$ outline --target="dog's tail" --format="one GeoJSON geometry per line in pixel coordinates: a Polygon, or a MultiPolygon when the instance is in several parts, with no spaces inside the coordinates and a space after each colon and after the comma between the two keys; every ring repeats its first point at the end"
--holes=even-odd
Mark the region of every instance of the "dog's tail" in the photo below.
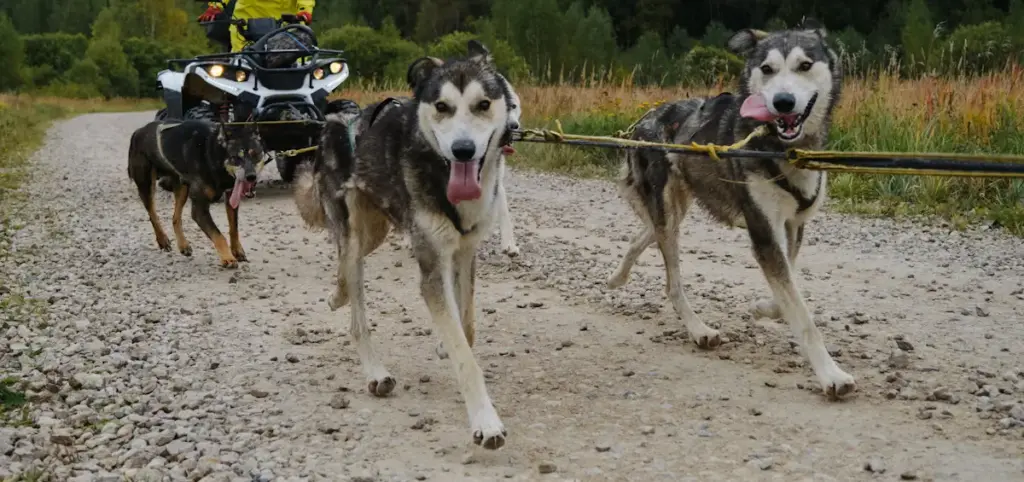
{"type": "MultiPolygon", "coordinates": [[[[323,188],[320,181],[327,181],[326,185],[344,184],[351,174],[355,144],[354,124],[358,121],[359,113],[333,113],[327,116],[312,168],[304,168],[296,177],[294,199],[300,215],[308,228],[318,230],[327,227],[327,211],[324,205],[325,199],[320,192],[323,188]],[[327,175],[326,179],[320,178],[327,175]]],[[[334,196],[330,199],[338,198],[334,196]]]]}
{"type": "Polygon", "coordinates": [[[326,227],[326,212],[322,203],[316,176],[312,168],[304,168],[298,174],[295,181],[294,199],[300,215],[308,228],[320,230],[326,227]]]}

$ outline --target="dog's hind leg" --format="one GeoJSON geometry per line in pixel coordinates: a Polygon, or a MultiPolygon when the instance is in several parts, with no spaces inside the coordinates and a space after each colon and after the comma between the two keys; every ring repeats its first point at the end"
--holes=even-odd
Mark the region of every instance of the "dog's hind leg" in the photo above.
{"type": "MultiPolygon", "coordinates": [[[[459,319],[460,305],[457,300],[455,281],[455,253],[438,253],[429,242],[413,242],[421,272],[421,293],[446,348],[450,353],[460,391],[466,403],[474,443],[489,449],[498,449],[504,445],[507,434],[486,389],[482,371],[477,362],[459,319]]],[[[467,262],[464,254],[460,257],[463,264],[467,262]]]]}
{"type": "Polygon", "coordinates": [[[188,256],[192,256],[192,250],[190,244],[185,237],[182,224],[182,212],[188,198],[189,188],[187,184],[168,180],[168,182],[172,183],[171,188],[174,194],[174,209],[172,221],[174,231],[179,252],[183,255],[188,256]]]}
{"type": "Polygon", "coordinates": [[[242,262],[248,262],[247,258],[239,238],[239,234],[237,222],[238,220],[238,209],[233,208],[229,202],[225,202],[226,214],[229,226],[230,251],[237,261],[242,262]]]}
{"type": "Polygon", "coordinates": [[[668,297],[672,303],[675,313],[681,318],[693,341],[699,348],[708,349],[717,347],[722,342],[718,331],[709,327],[701,321],[691,307],[682,287],[679,249],[679,227],[682,219],[685,215],[688,206],[684,205],[679,209],[670,212],[668,221],[665,226],[657,226],[654,230],[654,236],[662,254],[665,266],[668,297]]]}
{"type": "Polygon", "coordinates": [[[499,231],[502,252],[511,257],[517,257],[520,251],[514,237],[513,226],[507,201],[507,195],[503,184],[499,184],[496,199],[497,207],[496,205],[497,213],[500,218],[499,231]]]}
{"type": "Polygon", "coordinates": [[[351,317],[350,332],[354,339],[364,372],[367,378],[368,391],[379,398],[387,395],[396,387],[396,381],[384,365],[373,344],[366,315],[364,277],[364,256],[374,249],[386,237],[387,231],[378,229],[378,220],[371,219],[375,214],[369,203],[361,203],[357,193],[353,192],[346,196],[346,204],[351,207],[346,225],[336,227],[342,230],[342,234],[338,239],[343,243],[338,246],[339,258],[338,262],[344,267],[344,282],[351,305],[351,317]]]}
{"type": "Polygon", "coordinates": [[[143,178],[138,176],[132,176],[137,186],[139,194],[143,204],[146,209],[155,234],[158,247],[162,250],[167,251],[171,250],[170,242],[165,232],[155,209],[154,197],[157,177],[156,170],[151,170],[149,174],[143,178]]]}
{"type": "Polygon", "coordinates": [[[213,243],[216,250],[221,260],[222,267],[229,268],[237,268],[237,261],[231,252],[228,242],[215,224],[209,210],[210,205],[208,199],[201,199],[202,194],[192,197],[192,205],[191,210],[192,218],[213,243]]]}
{"type": "Polygon", "coordinates": [[[811,314],[796,286],[790,263],[783,248],[787,238],[786,227],[782,222],[774,223],[752,205],[746,209],[745,217],[753,246],[754,256],[761,267],[784,318],[789,323],[794,335],[808,358],[812,368],[826,395],[834,399],[855,391],[855,378],[839,368],[827,350],[820,331],[814,324],[811,314]]]}
{"type": "Polygon", "coordinates": [[[612,289],[620,288],[625,285],[628,280],[631,270],[639,257],[649,246],[655,242],[655,237],[654,230],[645,220],[645,224],[641,232],[634,236],[628,249],[619,265],[613,274],[607,279],[607,286],[612,289]]]}

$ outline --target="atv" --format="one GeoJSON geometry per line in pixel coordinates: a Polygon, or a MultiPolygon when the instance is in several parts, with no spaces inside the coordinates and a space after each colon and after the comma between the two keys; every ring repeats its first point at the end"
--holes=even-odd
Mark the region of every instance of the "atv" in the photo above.
{"type": "Polygon", "coordinates": [[[234,1],[228,9],[211,22],[201,22],[207,29],[207,36],[230,49],[228,25],[234,24],[248,43],[240,52],[200,55],[190,59],[170,59],[167,68],[157,74],[157,86],[167,106],[156,113],[156,120],[186,120],[197,119],[218,122],[255,122],[268,152],[274,157],[282,180],[292,182],[298,164],[311,160],[313,153],[308,151],[290,152],[316,145],[325,115],[342,110],[358,109],[358,105],[345,99],[328,103],[327,97],[349,77],[349,68],[340,50],[319,49],[313,30],[298,21],[295,15],[283,15],[280,19],[268,18],[235,19],[230,17],[234,1]]]}

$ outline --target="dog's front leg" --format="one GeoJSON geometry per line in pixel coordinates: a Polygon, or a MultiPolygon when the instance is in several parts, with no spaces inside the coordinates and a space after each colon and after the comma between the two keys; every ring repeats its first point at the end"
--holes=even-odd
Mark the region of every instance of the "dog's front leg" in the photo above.
{"type": "Polygon", "coordinates": [[[815,326],[811,314],[795,284],[785,248],[787,235],[783,222],[774,223],[762,214],[752,211],[745,216],[753,246],[754,255],[759,264],[774,295],[774,299],[783,317],[789,324],[795,337],[806,355],[825,394],[831,398],[837,398],[855,391],[855,378],[840,369],[828,352],[819,329],[815,326]]]}
{"type": "Polygon", "coordinates": [[[493,406],[485,385],[482,371],[476,361],[459,320],[460,305],[457,301],[454,279],[455,271],[453,253],[438,253],[432,247],[422,246],[427,243],[415,243],[418,247],[417,258],[421,271],[421,292],[432,318],[451,357],[460,391],[466,402],[474,443],[489,449],[498,449],[504,445],[507,433],[493,406]]]}
{"type": "Polygon", "coordinates": [[[237,268],[237,261],[231,252],[229,244],[215,224],[210,213],[209,208],[210,204],[207,200],[196,197],[192,198],[192,208],[191,210],[192,218],[213,243],[221,259],[221,266],[227,268],[237,268]]]}
{"type": "Polygon", "coordinates": [[[248,261],[245,253],[240,241],[237,222],[238,220],[238,209],[232,207],[229,202],[225,202],[226,214],[229,226],[230,251],[239,262],[246,262],[248,261]]]}
{"type": "Polygon", "coordinates": [[[455,272],[455,284],[461,323],[465,337],[470,347],[474,346],[475,336],[475,306],[474,302],[475,286],[475,249],[463,248],[455,253],[453,257],[455,272]]]}

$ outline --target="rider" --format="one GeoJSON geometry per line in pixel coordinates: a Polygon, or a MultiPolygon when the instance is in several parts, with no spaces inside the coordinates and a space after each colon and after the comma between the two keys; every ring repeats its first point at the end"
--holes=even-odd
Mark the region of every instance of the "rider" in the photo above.
{"type": "MultiPolygon", "coordinates": [[[[278,18],[282,15],[295,13],[299,20],[308,26],[312,20],[312,12],[315,5],[315,0],[237,0],[234,8],[233,17],[239,19],[260,18],[265,17],[278,18]]],[[[223,2],[219,1],[208,2],[208,9],[197,18],[201,22],[213,21],[216,15],[223,11],[223,2]]],[[[245,38],[239,33],[236,25],[232,24],[230,28],[231,38],[231,52],[240,52],[245,44],[245,38]]]]}

